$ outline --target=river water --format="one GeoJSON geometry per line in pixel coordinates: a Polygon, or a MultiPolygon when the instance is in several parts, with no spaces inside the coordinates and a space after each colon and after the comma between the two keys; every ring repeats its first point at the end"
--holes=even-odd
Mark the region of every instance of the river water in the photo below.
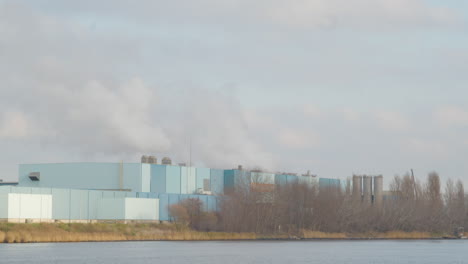
{"type": "Polygon", "coordinates": [[[183,263],[214,264],[249,263],[318,263],[322,264],[341,263],[357,264],[370,263],[380,263],[384,264],[395,263],[468,263],[468,241],[458,240],[422,240],[420,241],[275,241],[231,242],[128,242],[64,243],[22,244],[0,244],[0,263],[100,263],[104,264],[123,263],[171,263],[178,264],[183,263]]]}

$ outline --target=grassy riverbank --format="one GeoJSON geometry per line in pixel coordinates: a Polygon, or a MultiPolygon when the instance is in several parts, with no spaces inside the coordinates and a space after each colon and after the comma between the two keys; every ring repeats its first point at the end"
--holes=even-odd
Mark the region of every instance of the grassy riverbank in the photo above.
{"type": "Polygon", "coordinates": [[[201,240],[245,240],[258,238],[255,234],[247,233],[202,232],[195,231],[185,228],[178,228],[174,225],[166,224],[133,224],[111,223],[75,224],[22,224],[0,223],[0,242],[7,243],[53,242],[109,241],[169,240],[178,241],[201,240]]]}
{"type": "Polygon", "coordinates": [[[422,239],[439,238],[442,236],[434,234],[415,232],[410,233],[404,232],[375,233],[359,234],[331,233],[327,233],[312,231],[303,231],[294,236],[286,234],[263,235],[251,233],[202,232],[194,231],[184,227],[180,227],[170,224],[133,224],[111,223],[77,224],[24,224],[0,223],[0,243],[23,243],[46,242],[75,242],[98,241],[141,241],[145,240],[152,241],[164,240],[169,241],[194,241],[217,240],[244,240],[277,239],[422,239]]]}

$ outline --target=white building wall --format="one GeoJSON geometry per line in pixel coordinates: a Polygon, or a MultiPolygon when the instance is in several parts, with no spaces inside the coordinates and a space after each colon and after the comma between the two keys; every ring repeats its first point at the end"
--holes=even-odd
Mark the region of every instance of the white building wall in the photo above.
{"type": "Polygon", "coordinates": [[[26,219],[31,219],[35,221],[48,220],[52,219],[52,195],[31,194],[9,193],[7,194],[0,194],[0,218],[9,220],[16,219],[19,221],[26,219]]]}
{"type": "Polygon", "coordinates": [[[98,220],[153,220],[151,221],[159,220],[159,199],[139,198],[105,198],[100,200],[99,205],[98,220]]]}
{"type": "Polygon", "coordinates": [[[153,199],[131,198],[125,198],[125,219],[130,220],[159,220],[159,199],[153,199]]]}

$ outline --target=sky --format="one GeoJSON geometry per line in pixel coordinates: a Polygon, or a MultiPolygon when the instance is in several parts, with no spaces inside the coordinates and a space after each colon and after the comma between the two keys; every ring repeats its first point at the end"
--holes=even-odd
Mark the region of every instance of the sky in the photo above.
{"type": "Polygon", "coordinates": [[[0,179],[16,180],[18,164],[52,162],[138,162],[142,154],[173,157],[173,161],[218,168],[244,167],[287,172],[303,173],[308,170],[321,177],[345,178],[355,174],[383,174],[387,184],[394,175],[401,175],[413,168],[417,177],[424,179],[429,172],[436,171],[444,178],[460,179],[468,183],[468,2],[460,0],[234,0],[162,1],[156,0],[46,1],[0,0],[0,179]]]}

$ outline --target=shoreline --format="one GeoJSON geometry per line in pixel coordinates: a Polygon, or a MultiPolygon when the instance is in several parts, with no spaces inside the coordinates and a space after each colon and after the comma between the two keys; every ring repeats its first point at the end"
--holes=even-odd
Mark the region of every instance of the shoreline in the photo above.
{"type": "Polygon", "coordinates": [[[305,230],[296,235],[284,234],[266,234],[244,233],[214,232],[206,232],[193,230],[173,224],[133,224],[111,223],[77,224],[49,223],[32,224],[0,223],[0,244],[5,243],[55,243],[78,242],[113,242],[138,241],[142,242],[157,241],[188,241],[192,242],[197,241],[367,241],[372,240],[376,241],[391,240],[456,240],[457,238],[441,234],[433,234],[426,232],[405,232],[397,231],[382,233],[364,233],[360,234],[334,233],[327,233],[315,231],[305,230]]]}

